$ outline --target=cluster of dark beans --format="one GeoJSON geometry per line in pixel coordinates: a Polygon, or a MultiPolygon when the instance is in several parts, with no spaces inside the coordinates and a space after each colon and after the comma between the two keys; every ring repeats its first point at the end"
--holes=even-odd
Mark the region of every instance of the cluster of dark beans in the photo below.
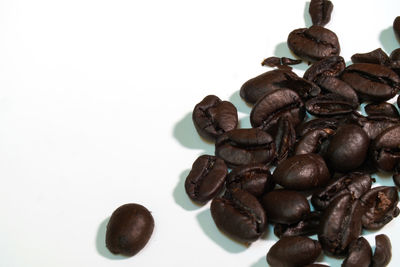
{"type": "MultiPolygon", "coordinates": [[[[240,90],[240,97],[252,107],[250,118],[252,129],[238,129],[238,115],[234,105],[213,95],[207,96],[195,106],[192,117],[195,128],[200,136],[215,143],[215,155],[202,155],[194,163],[185,183],[186,192],[191,200],[202,205],[211,200],[211,213],[216,226],[224,233],[241,243],[248,244],[257,240],[265,231],[269,223],[274,224],[274,232],[280,239],[268,252],[266,259],[271,266],[325,266],[312,263],[320,256],[321,252],[338,257],[345,257],[342,266],[387,266],[391,257],[391,246],[389,238],[384,235],[377,235],[375,252],[362,236],[362,229],[371,230],[380,229],[399,215],[397,187],[393,186],[371,186],[376,181],[370,176],[379,171],[393,173],[394,183],[400,187],[400,116],[397,108],[386,101],[394,97],[400,89],[400,48],[393,51],[389,57],[381,48],[368,53],[352,55],[352,65],[347,66],[340,55],[340,47],[337,34],[324,27],[330,20],[333,4],[327,0],[312,0],[309,9],[313,24],[310,28],[296,29],[289,34],[287,42],[290,49],[299,59],[269,57],[261,64],[276,68],[251,79],[244,83],[240,90]],[[290,65],[297,64],[304,60],[312,64],[301,78],[293,72],[290,65]],[[366,103],[364,116],[358,112],[361,103],[366,103]],[[306,236],[318,234],[318,240],[313,240],[306,236]],[[307,199],[311,195],[311,206],[307,199]]],[[[396,17],[393,27],[396,34],[400,39],[400,17],[396,17]]]]}

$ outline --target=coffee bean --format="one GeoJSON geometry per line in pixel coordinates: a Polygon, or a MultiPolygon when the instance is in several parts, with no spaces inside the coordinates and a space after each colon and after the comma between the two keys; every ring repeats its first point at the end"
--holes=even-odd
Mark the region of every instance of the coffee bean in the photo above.
{"type": "Polygon", "coordinates": [[[376,64],[387,65],[388,64],[390,60],[388,55],[380,48],[379,48],[367,53],[360,53],[354,54],[351,58],[352,62],[355,63],[371,63],[376,64]]]}
{"type": "Polygon", "coordinates": [[[398,196],[397,189],[394,187],[380,186],[371,189],[364,194],[360,199],[362,207],[365,211],[362,217],[362,223],[364,228],[370,230],[376,230],[381,228],[388,223],[395,217],[399,215],[400,211],[397,205],[399,199],[398,196]]]}
{"type": "Polygon", "coordinates": [[[347,256],[342,265],[342,267],[369,267],[372,259],[372,251],[371,247],[366,239],[362,237],[359,237],[359,238],[355,240],[349,245],[348,252],[347,256]]]}
{"type": "Polygon", "coordinates": [[[303,218],[303,219],[296,223],[292,224],[281,224],[279,223],[275,224],[274,230],[274,234],[280,238],[285,237],[292,236],[296,236],[313,235],[318,233],[319,225],[321,216],[321,212],[312,212],[308,214],[303,218]]]}
{"type": "Polygon", "coordinates": [[[349,122],[356,124],[361,127],[371,140],[373,140],[374,139],[384,131],[389,128],[400,124],[400,120],[396,118],[393,118],[385,116],[370,116],[366,117],[356,112],[353,112],[349,117],[349,122]]]}
{"type": "Polygon", "coordinates": [[[240,242],[249,243],[256,241],[264,231],[266,226],[266,215],[261,205],[255,197],[246,191],[239,189],[227,190],[224,196],[215,198],[211,203],[211,214],[214,221],[218,228],[223,232],[240,242]]]}
{"type": "Polygon", "coordinates": [[[282,189],[278,189],[267,193],[262,197],[261,203],[268,217],[271,222],[286,224],[291,224],[296,223],[303,219],[306,215],[310,213],[310,207],[308,202],[304,195],[295,191],[286,190],[282,189]]]}
{"type": "Polygon", "coordinates": [[[390,55],[390,61],[388,65],[392,70],[400,76],[400,48],[393,50],[391,54],[390,55]]]}
{"type": "Polygon", "coordinates": [[[318,241],[302,236],[298,236],[294,237],[285,237],[277,241],[270,249],[267,254],[267,260],[268,264],[272,267],[293,267],[302,266],[313,263],[318,257],[321,253],[321,246],[318,241]]]}
{"type": "Polygon", "coordinates": [[[333,135],[335,131],[329,128],[323,128],[321,129],[317,129],[310,131],[301,138],[297,143],[294,153],[295,155],[312,153],[319,154],[324,157],[327,147],[329,144],[329,137],[333,135]]]}
{"type": "Polygon", "coordinates": [[[219,136],[224,133],[231,130],[236,129],[238,122],[238,118],[237,111],[234,105],[227,101],[221,101],[217,96],[213,95],[209,95],[204,98],[201,102],[196,105],[193,111],[192,116],[193,121],[196,129],[200,136],[206,139],[211,140],[215,140],[219,136]]]}
{"type": "Polygon", "coordinates": [[[349,100],[348,99],[337,94],[327,94],[325,95],[321,95],[313,98],[309,100],[305,103],[306,110],[311,114],[317,116],[333,116],[349,114],[355,110],[354,103],[349,100]]]}
{"type": "Polygon", "coordinates": [[[390,261],[392,256],[392,251],[391,253],[392,248],[391,243],[389,237],[384,234],[380,234],[375,236],[375,250],[374,254],[372,258],[372,263],[371,267],[383,267],[388,265],[390,261]]]}
{"type": "Polygon", "coordinates": [[[298,93],[300,97],[304,100],[317,96],[320,94],[321,90],[315,83],[299,77],[289,77],[288,79],[281,82],[280,85],[282,89],[287,88],[292,90],[298,93]]]}
{"type": "Polygon", "coordinates": [[[304,136],[308,133],[314,130],[321,129],[330,129],[334,131],[336,131],[337,128],[343,119],[341,118],[335,117],[331,117],[333,118],[318,118],[310,120],[306,122],[301,123],[296,129],[296,134],[298,139],[299,139],[304,136]]]}
{"type": "Polygon", "coordinates": [[[350,101],[354,110],[355,109],[359,106],[359,100],[357,94],[350,85],[349,85],[343,81],[338,78],[329,76],[323,76],[318,78],[317,78],[316,82],[320,87],[324,93],[331,93],[339,95],[350,101]]]}
{"type": "Polygon", "coordinates": [[[223,187],[228,171],[227,167],[224,161],[214,156],[208,155],[202,155],[196,159],[192,166],[191,170],[185,181],[185,188],[186,192],[190,199],[200,204],[204,204],[219,194],[223,187]]]}
{"type": "Polygon", "coordinates": [[[365,111],[368,115],[373,116],[384,116],[396,118],[400,118],[399,112],[395,106],[389,103],[385,102],[380,102],[382,103],[371,103],[365,106],[365,111]]]}
{"type": "Polygon", "coordinates": [[[266,58],[261,64],[263,66],[276,67],[285,69],[285,67],[291,69],[290,67],[287,67],[287,65],[294,65],[299,64],[303,61],[302,60],[298,60],[285,57],[280,58],[278,57],[268,57],[270,58],[266,58]]]}
{"type": "Polygon", "coordinates": [[[284,117],[282,117],[278,119],[277,128],[276,134],[274,139],[276,147],[276,162],[279,163],[287,158],[291,152],[296,141],[296,134],[293,126],[291,122],[288,118],[284,117]]]}
{"type": "Polygon", "coordinates": [[[399,16],[397,17],[396,17],[393,23],[393,27],[395,34],[397,37],[398,38],[400,39],[400,16],[399,16]]]}
{"type": "Polygon", "coordinates": [[[317,78],[322,77],[336,77],[346,68],[344,60],[341,56],[330,56],[313,63],[305,72],[303,76],[306,79],[310,81],[316,82],[317,78]]]}
{"type": "Polygon", "coordinates": [[[148,242],[153,232],[154,226],[154,220],[150,212],[142,205],[132,203],[123,205],[118,208],[113,212],[107,225],[106,236],[106,245],[110,252],[114,254],[119,254],[130,257],[138,253],[148,242]]]}
{"type": "Polygon", "coordinates": [[[393,171],[398,164],[400,164],[400,125],[396,125],[383,131],[383,132],[378,135],[372,143],[370,148],[372,160],[377,168],[384,171],[393,171]]]}
{"type": "Polygon", "coordinates": [[[320,60],[326,57],[339,55],[340,51],[340,47],[338,39],[335,33],[323,27],[314,25],[309,28],[304,28],[298,29],[293,31],[289,34],[287,42],[290,49],[294,54],[305,60],[311,61],[311,62],[320,60]]]}
{"type": "Polygon", "coordinates": [[[328,0],[311,0],[309,8],[309,12],[312,20],[313,25],[325,26],[330,20],[331,18],[331,13],[333,9],[333,3],[328,0]]]}

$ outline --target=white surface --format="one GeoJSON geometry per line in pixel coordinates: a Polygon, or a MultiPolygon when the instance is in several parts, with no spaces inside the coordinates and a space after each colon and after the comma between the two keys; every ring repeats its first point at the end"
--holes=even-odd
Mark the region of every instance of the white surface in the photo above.
{"type": "MultiPolygon", "coordinates": [[[[242,127],[250,127],[248,116],[250,109],[239,97],[238,90],[245,81],[268,70],[259,64],[267,56],[290,56],[285,43],[288,33],[293,29],[311,25],[305,1],[171,0],[130,1],[126,0],[35,0],[2,0],[0,4],[0,175],[2,182],[0,189],[0,266],[10,267],[135,266],[220,266],[257,267],[266,266],[265,255],[276,239],[271,230],[267,236],[269,241],[261,240],[246,248],[228,239],[217,230],[211,218],[208,205],[201,208],[194,206],[185,195],[183,183],[193,161],[201,154],[214,152],[213,145],[204,143],[197,135],[191,121],[191,112],[195,104],[210,93],[234,103],[240,112],[242,127]],[[141,203],[151,210],[156,222],[155,230],[149,243],[137,256],[127,259],[111,255],[104,246],[104,236],[107,219],[118,206],[131,202],[141,203]]],[[[331,22],[326,26],[338,34],[344,59],[348,62],[352,54],[382,47],[388,53],[400,46],[393,36],[392,24],[400,9],[399,0],[373,1],[336,1],[331,22]]],[[[382,232],[390,235],[395,252],[400,246],[400,219],[396,219],[378,232],[368,234],[366,238],[374,244],[374,235],[382,232]]],[[[400,254],[394,253],[391,266],[400,266],[400,254]]],[[[326,258],[320,258],[336,267],[342,262],[326,258]]],[[[391,176],[378,180],[384,184],[392,184],[391,176]]],[[[300,75],[306,67],[304,63],[294,69],[300,75]]]]}

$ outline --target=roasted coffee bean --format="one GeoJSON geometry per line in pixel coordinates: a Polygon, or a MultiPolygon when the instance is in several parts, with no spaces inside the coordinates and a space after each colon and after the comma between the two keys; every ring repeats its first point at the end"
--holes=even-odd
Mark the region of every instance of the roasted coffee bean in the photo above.
{"type": "Polygon", "coordinates": [[[318,77],[336,77],[346,68],[344,60],[341,56],[331,56],[323,59],[319,61],[313,63],[305,72],[303,76],[306,79],[310,81],[316,82],[318,77]]]}
{"type": "Polygon", "coordinates": [[[281,82],[280,84],[282,88],[287,88],[292,90],[298,93],[303,100],[305,100],[319,95],[321,91],[321,89],[314,83],[305,79],[298,77],[290,77],[286,80],[281,82]]]}
{"type": "Polygon", "coordinates": [[[319,154],[322,156],[324,156],[326,152],[327,147],[329,143],[329,137],[335,133],[335,131],[329,128],[323,128],[321,129],[316,129],[311,131],[306,134],[298,141],[295,149],[294,152],[295,155],[312,153],[319,154]]]}
{"type": "Polygon", "coordinates": [[[274,139],[276,148],[276,162],[278,163],[286,159],[291,152],[296,141],[296,133],[293,126],[291,122],[288,118],[284,117],[280,117],[278,121],[277,126],[277,132],[274,139]]]}
{"type": "Polygon", "coordinates": [[[396,118],[392,118],[385,116],[370,116],[366,117],[356,112],[353,112],[349,118],[348,118],[350,122],[356,124],[362,128],[371,140],[375,139],[377,136],[387,129],[396,125],[400,125],[400,120],[396,118]]]}
{"type": "Polygon", "coordinates": [[[345,194],[351,194],[354,199],[358,199],[366,192],[370,189],[373,181],[370,175],[363,173],[354,172],[345,175],[336,180],[331,181],[329,184],[313,193],[311,200],[313,207],[317,210],[323,210],[327,208],[331,202],[345,194]]]}
{"type": "Polygon", "coordinates": [[[372,263],[371,267],[383,267],[388,265],[390,261],[392,256],[392,251],[391,253],[392,248],[391,243],[389,237],[384,234],[380,234],[375,236],[375,250],[374,254],[372,258],[372,263]]]}
{"type": "Polygon", "coordinates": [[[372,160],[377,168],[384,171],[393,171],[398,164],[400,164],[400,125],[396,125],[383,131],[383,132],[378,135],[372,143],[370,148],[372,160]]]}
{"type": "Polygon", "coordinates": [[[355,240],[349,245],[348,252],[347,256],[342,265],[342,267],[369,267],[372,259],[372,250],[370,245],[367,240],[363,237],[359,237],[359,238],[355,240]]]}
{"type": "Polygon", "coordinates": [[[371,103],[365,106],[365,111],[368,115],[373,116],[384,116],[396,118],[400,118],[399,112],[395,106],[389,103],[385,102],[380,102],[382,103],[371,103]]]}
{"type": "Polygon", "coordinates": [[[211,214],[214,221],[218,228],[223,232],[240,242],[247,243],[253,242],[259,238],[264,231],[266,226],[266,215],[261,205],[255,197],[246,191],[239,189],[227,190],[223,197],[214,198],[211,204],[211,214]]]}
{"type": "Polygon", "coordinates": [[[295,92],[291,90],[287,89],[281,89],[265,94],[254,106],[250,114],[250,122],[253,127],[257,127],[274,135],[276,131],[277,123],[280,117],[287,117],[292,123],[294,128],[295,127],[302,122],[305,116],[305,111],[304,104],[299,95],[295,92]]]}
{"type": "Polygon", "coordinates": [[[313,263],[318,257],[321,253],[321,246],[319,242],[303,236],[298,236],[294,237],[285,237],[277,241],[270,249],[267,254],[267,260],[268,264],[272,267],[297,267],[302,266],[313,263]]]}
{"type": "Polygon", "coordinates": [[[274,234],[279,238],[291,236],[296,236],[313,235],[318,233],[320,219],[321,217],[321,213],[319,212],[312,212],[307,215],[300,221],[296,223],[288,225],[289,224],[278,224],[280,223],[275,224],[274,230],[274,234]]]}
{"type": "Polygon", "coordinates": [[[123,205],[118,208],[113,212],[107,225],[106,236],[106,246],[111,253],[115,254],[119,254],[130,257],[138,253],[148,242],[153,232],[154,226],[154,220],[150,212],[142,205],[132,203],[123,205]]]}
{"type": "Polygon", "coordinates": [[[318,118],[304,122],[297,127],[296,130],[296,134],[298,139],[299,139],[304,136],[308,133],[314,130],[321,129],[330,129],[334,131],[336,130],[343,119],[338,117],[334,117],[332,118],[318,118]]]}
{"type": "Polygon", "coordinates": [[[346,124],[341,126],[337,129],[336,134],[332,138],[327,149],[326,157],[327,163],[333,170],[340,172],[345,172],[353,170],[360,166],[366,158],[370,141],[367,135],[362,128],[356,125],[350,124],[346,124]]]}
{"type": "Polygon", "coordinates": [[[393,50],[390,55],[390,61],[388,65],[390,68],[400,76],[400,48],[393,50]]]}
{"type": "Polygon", "coordinates": [[[341,74],[341,78],[355,90],[362,101],[371,101],[378,102],[385,101],[395,96],[399,89],[399,85],[400,79],[398,75],[389,68],[379,64],[361,63],[357,63],[347,67],[341,74]]]}
{"type": "Polygon", "coordinates": [[[326,57],[339,55],[340,51],[340,47],[338,39],[335,33],[323,27],[314,25],[309,28],[303,28],[295,30],[290,33],[288,37],[287,43],[291,51],[296,55],[305,60],[311,61],[311,62],[320,60],[326,57]]]}
{"type": "Polygon", "coordinates": [[[393,28],[395,33],[398,39],[399,38],[400,40],[400,16],[399,16],[397,17],[396,17],[393,23],[393,28]]]}
{"type": "Polygon", "coordinates": [[[267,133],[259,129],[253,128],[249,129],[236,129],[223,134],[216,140],[215,149],[215,155],[224,160],[227,165],[231,168],[251,164],[263,163],[265,164],[273,160],[275,156],[275,145],[271,136],[267,133]]]}
{"type": "Polygon", "coordinates": [[[234,168],[228,175],[226,181],[226,185],[227,189],[231,190],[237,188],[245,190],[256,197],[260,197],[265,193],[270,191],[274,189],[275,183],[269,170],[269,167],[263,164],[252,164],[234,168]]]}
{"type": "Polygon", "coordinates": [[[193,111],[192,116],[193,122],[197,131],[199,135],[206,139],[210,140],[214,140],[222,134],[231,130],[236,129],[238,123],[238,119],[237,110],[234,105],[227,101],[221,101],[217,96],[213,95],[209,95],[204,98],[201,102],[196,105],[193,111]]]}
{"type": "Polygon", "coordinates": [[[308,202],[305,196],[298,192],[289,190],[279,189],[266,193],[262,198],[261,203],[265,211],[268,216],[269,221],[276,223],[286,224],[290,224],[297,223],[310,213],[310,207],[308,202]]]}
{"type": "Polygon", "coordinates": [[[369,63],[385,65],[389,63],[390,60],[388,55],[380,48],[379,48],[367,53],[360,53],[354,54],[351,58],[352,62],[355,63],[369,63]]]}
{"type": "Polygon", "coordinates": [[[249,80],[243,84],[240,90],[240,94],[241,98],[245,100],[247,103],[254,104],[265,94],[273,91],[282,88],[281,82],[286,80],[292,77],[298,77],[295,73],[289,70],[279,70],[275,70],[269,71],[249,80]]]}
{"type": "Polygon", "coordinates": [[[280,163],[276,168],[273,174],[273,178],[276,183],[282,186],[287,189],[300,190],[309,190],[314,189],[318,187],[324,186],[330,179],[330,174],[325,162],[321,156],[317,154],[305,154],[303,155],[296,155],[292,157],[288,158],[280,163]]]}
{"type": "Polygon", "coordinates": [[[317,116],[333,116],[349,114],[355,110],[354,103],[346,98],[337,94],[328,94],[324,95],[320,95],[309,100],[305,103],[306,110],[311,114],[317,116]]]}
{"type": "Polygon", "coordinates": [[[312,20],[313,25],[325,26],[330,20],[331,19],[331,15],[333,8],[333,3],[328,0],[311,0],[309,8],[309,12],[312,20]]]}
{"type": "Polygon", "coordinates": [[[361,205],[359,200],[355,199],[349,194],[345,194],[331,202],[323,214],[320,223],[320,228],[318,238],[324,251],[330,254],[337,255],[345,255],[349,244],[360,236],[362,229],[361,219],[362,213],[361,205]]]}
{"type": "Polygon", "coordinates": [[[359,106],[359,102],[357,94],[348,84],[338,78],[334,77],[327,76],[324,76],[317,78],[316,82],[320,87],[324,93],[331,93],[339,95],[347,99],[352,103],[352,107],[355,109],[359,106]]]}
{"type": "Polygon", "coordinates": [[[192,168],[185,181],[185,188],[186,192],[190,199],[200,204],[204,204],[219,194],[223,187],[228,171],[227,167],[224,161],[214,156],[208,155],[202,155],[196,159],[192,166],[192,168]]]}
{"type": "Polygon", "coordinates": [[[278,57],[269,57],[264,60],[261,65],[263,66],[276,67],[280,68],[284,67],[288,65],[294,65],[299,64],[303,61],[302,60],[298,60],[285,57],[280,58],[278,57]]]}
{"type": "Polygon", "coordinates": [[[364,194],[360,199],[364,213],[362,217],[362,223],[364,228],[370,230],[374,230],[379,229],[391,221],[393,218],[398,216],[400,212],[399,208],[397,206],[398,200],[398,195],[396,187],[379,186],[371,189],[364,194]]]}

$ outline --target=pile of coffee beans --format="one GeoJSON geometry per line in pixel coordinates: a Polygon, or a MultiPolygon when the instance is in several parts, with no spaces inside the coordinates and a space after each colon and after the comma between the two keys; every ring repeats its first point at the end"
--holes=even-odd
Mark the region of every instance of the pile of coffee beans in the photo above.
{"type": "MultiPolygon", "coordinates": [[[[238,129],[238,115],[234,105],[213,95],[207,96],[194,107],[192,119],[198,134],[205,139],[215,143],[215,155],[203,155],[196,159],[185,182],[185,189],[190,199],[201,206],[210,201],[212,218],[219,230],[238,242],[250,244],[262,236],[269,224],[274,224],[274,234],[281,239],[272,246],[265,258],[271,266],[325,266],[314,263],[321,253],[344,258],[343,266],[386,266],[391,258],[391,244],[387,235],[376,235],[376,247],[374,253],[369,243],[362,236],[362,229],[373,230],[380,229],[400,214],[398,190],[395,186],[372,186],[375,181],[370,175],[380,171],[393,173],[394,185],[400,186],[400,114],[394,105],[387,102],[398,94],[400,87],[400,48],[393,51],[389,56],[379,48],[368,53],[355,53],[351,59],[353,64],[346,66],[345,61],[340,55],[340,45],[338,36],[324,26],[330,22],[333,5],[329,0],[311,0],[309,11],[313,24],[310,28],[297,29],[288,34],[287,45],[299,59],[271,57],[264,60],[261,65],[275,68],[244,83],[240,90],[240,96],[252,109],[250,115],[251,129],[238,129]],[[303,60],[311,64],[302,77],[293,72],[290,65],[297,64],[303,60]],[[361,103],[365,103],[366,117],[359,113],[361,103]],[[318,240],[313,240],[306,236],[318,234],[318,240]]],[[[393,24],[395,35],[400,39],[400,17],[396,17],[393,24]]],[[[398,107],[400,103],[400,96],[397,100],[398,107]]]]}

